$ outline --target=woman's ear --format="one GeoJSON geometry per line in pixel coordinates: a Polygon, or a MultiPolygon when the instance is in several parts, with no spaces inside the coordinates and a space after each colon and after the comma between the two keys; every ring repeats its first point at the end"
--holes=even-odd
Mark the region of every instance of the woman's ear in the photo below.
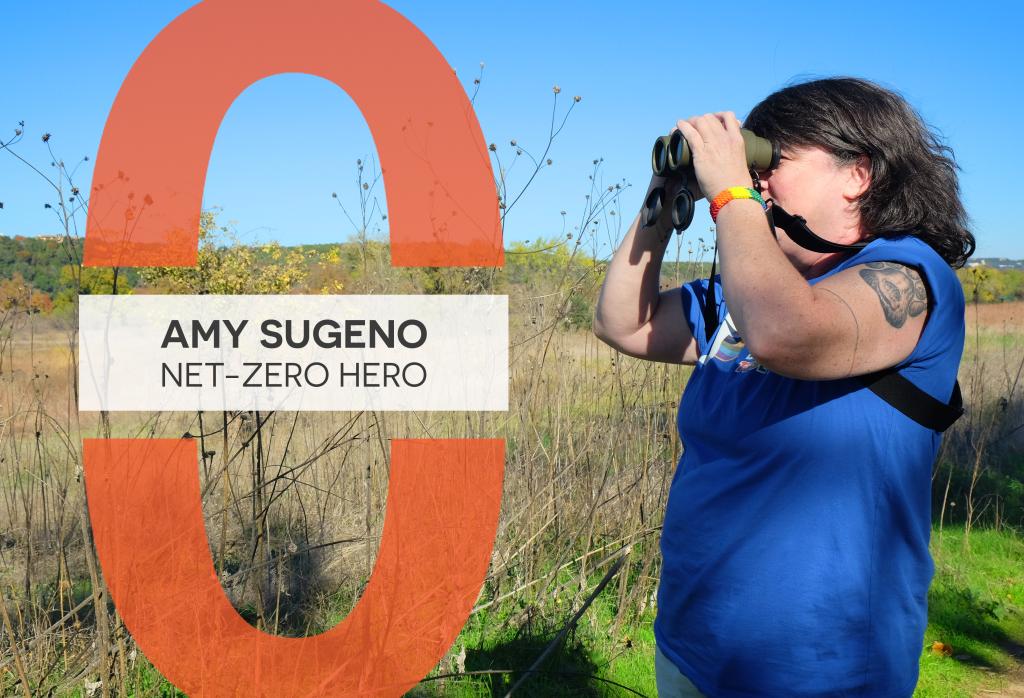
{"type": "Polygon", "coordinates": [[[843,194],[846,199],[852,202],[858,200],[867,190],[870,186],[871,182],[871,162],[869,157],[865,155],[859,155],[856,160],[847,167],[847,180],[843,194]]]}

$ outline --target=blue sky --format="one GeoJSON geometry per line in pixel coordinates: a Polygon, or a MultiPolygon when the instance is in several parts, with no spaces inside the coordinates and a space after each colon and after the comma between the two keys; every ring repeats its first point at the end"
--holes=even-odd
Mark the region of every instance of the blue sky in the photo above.
{"type": "MultiPolygon", "coordinates": [[[[868,78],[901,92],[946,139],[962,168],[961,183],[981,255],[1024,258],[1024,239],[1018,217],[1021,167],[1016,163],[1024,101],[1019,73],[1021,4],[997,1],[983,4],[892,2],[825,3],[791,2],[762,7],[741,3],[556,2],[432,1],[393,0],[390,4],[428,35],[471,90],[481,61],[486,63],[476,111],[486,138],[501,145],[507,162],[510,138],[534,152],[544,149],[555,83],[562,87],[561,109],[577,94],[583,97],[552,150],[553,167],[544,171],[507,219],[506,242],[563,234],[562,210],[575,222],[584,206],[594,159],[603,158],[600,175],[605,185],[627,180],[620,218],[633,219],[648,181],[650,143],[681,117],[731,108],[741,119],[760,98],[795,79],[843,74],[868,78]]],[[[295,243],[343,241],[354,231],[330,194],[336,191],[347,206],[356,206],[355,160],[373,155],[371,135],[353,102],[336,86],[311,76],[282,75],[256,83],[235,102],[224,120],[211,159],[204,204],[219,207],[242,239],[295,243]]],[[[40,136],[50,131],[55,153],[69,164],[86,155],[94,160],[104,121],[123,78],[147,43],[176,16],[195,3],[189,0],[105,1],[7,3],[0,15],[0,64],[5,68],[0,100],[0,132],[7,141],[20,119],[26,122],[26,137],[17,152],[37,164],[50,164],[40,136]]],[[[55,233],[59,228],[44,204],[52,198],[40,178],[0,151],[0,235],[55,233]]],[[[705,202],[686,236],[706,236],[710,223],[705,202]]],[[[87,188],[91,161],[78,170],[78,186],[87,188]]],[[[528,173],[521,162],[510,175],[514,184],[528,173]]],[[[388,61],[387,46],[366,61],[388,61]]]]}

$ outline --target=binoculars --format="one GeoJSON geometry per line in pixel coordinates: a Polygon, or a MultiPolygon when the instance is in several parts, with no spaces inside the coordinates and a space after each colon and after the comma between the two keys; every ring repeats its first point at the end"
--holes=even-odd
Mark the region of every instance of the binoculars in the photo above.
{"type": "MultiPolygon", "coordinates": [[[[675,130],[671,135],[659,137],[652,148],[652,170],[656,176],[680,178],[684,186],[671,202],[671,218],[673,227],[678,231],[685,230],[691,223],[694,211],[694,197],[685,185],[691,178],[695,178],[690,149],[680,130],[675,130]]],[[[768,171],[778,166],[780,155],[779,145],[758,136],[746,129],[741,129],[745,147],[747,167],[755,171],[768,171]]],[[[651,226],[659,219],[666,203],[665,188],[657,187],[649,194],[644,206],[645,212],[645,226],[651,226]]]]}

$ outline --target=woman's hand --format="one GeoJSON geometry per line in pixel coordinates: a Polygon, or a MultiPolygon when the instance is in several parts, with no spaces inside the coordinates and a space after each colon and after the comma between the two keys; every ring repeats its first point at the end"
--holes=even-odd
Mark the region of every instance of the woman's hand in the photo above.
{"type": "Polygon", "coordinates": [[[678,121],[677,126],[689,145],[692,162],[701,192],[708,197],[713,197],[727,188],[736,186],[751,187],[752,181],[746,161],[745,146],[738,121],[732,112],[718,112],[678,121]]]}
{"type": "Polygon", "coordinates": [[[696,201],[702,198],[696,183],[692,177],[685,185],[679,177],[666,177],[653,174],[650,183],[644,198],[645,205],[641,213],[641,220],[646,222],[646,203],[652,191],[660,187],[664,191],[661,214],[655,223],[651,226],[641,226],[656,232],[658,239],[665,242],[670,236],[674,229],[672,222],[672,203],[680,192],[686,187],[690,190],[696,201]]]}

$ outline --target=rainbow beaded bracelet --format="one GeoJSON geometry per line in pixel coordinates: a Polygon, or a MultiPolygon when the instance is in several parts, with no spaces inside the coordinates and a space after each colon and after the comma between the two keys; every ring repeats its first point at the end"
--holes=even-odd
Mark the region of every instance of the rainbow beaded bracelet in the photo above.
{"type": "Polygon", "coordinates": [[[731,187],[716,195],[711,201],[710,212],[712,220],[716,222],[719,211],[729,202],[738,199],[753,199],[760,203],[763,209],[767,211],[767,205],[757,190],[747,187],[731,187]]]}

